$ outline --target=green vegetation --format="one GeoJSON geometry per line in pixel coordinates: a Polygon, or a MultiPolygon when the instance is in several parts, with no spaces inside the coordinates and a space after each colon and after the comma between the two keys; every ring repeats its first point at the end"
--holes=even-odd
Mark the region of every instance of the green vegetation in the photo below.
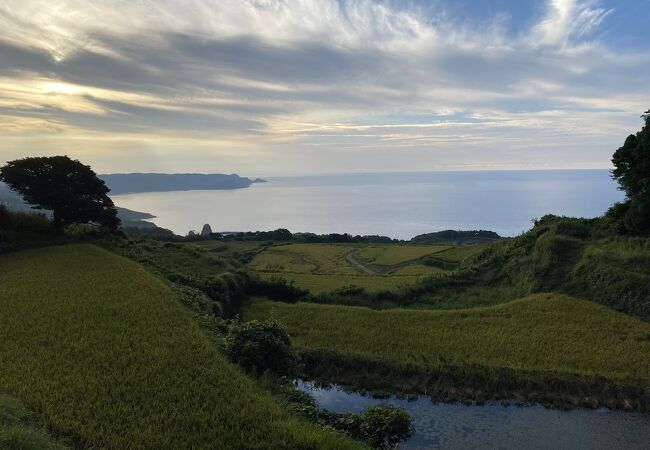
{"type": "Polygon", "coordinates": [[[102,242],[106,248],[141,264],[154,273],[167,281],[184,303],[188,307],[198,316],[207,316],[211,318],[233,317],[237,313],[241,304],[251,293],[255,293],[257,286],[256,277],[245,269],[233,248],[239,248],[232,243],[228,244],[232,251],[229,255],[219,252],[214,252],[212,248],[191,243],[158,241],[151,239],[107,239],[102,242]]]}
{"type": "MultiPolygon", "coordinates": [[[[536,222],[531,230],[518,237],[489,246],[486,250],[462,266],[463,271],[456,275],[461,283],[490,292],[495,287],[511,293],[503,299],[510,299],[536,292],[559,291],[597,302],[619,311],[650,320],[650,238],[613,235],[602,228],[607,224],[604,219],[580,219],[546,216],[536,222]]],[[[463,296],[462,288],[456,296],[463,296]]]]}
{"type": "Polygon", "coordinates": [[[233,325],[226,337],[224,347],[229,358],[250,373],[260,375],[268,372],[278,376],[295,377],[297,373],[297,357],[286,332],[277,322],[271,321],[252,321],[233,325]]]}
{"type": "Polygon", "coordinates": [[[650,234],[650,109],[641,116],[644,121],[644,125],[641,131],[628,136],[623,146],[614,153],[612,160],[614,167],[613,176],[619,183],[620,187],[626,194],[626,200],[613,206],[608,213],[609,218],[613,220],[618,231],[631,234],[650,234]]]}
{"type": "Polygon", "coordinates": [[[68,448],[53,440],[45,431],[38,428],[30,421],[30,415],[22,403],[15,398],[0,394],[0,448],[11,450],[64,450],[68,448]]]}
{"type": "Polygon", "coordinates": [[[168,287],[134,263],[90,245],[73,245],[30,250],[0,257],[0,306],[0,343],[0,385],[4,392],[22,400],[37,420],[55,434],[71,441],[75,447],[110,448],[150,448],[165,449],[190,448],[356,448],[354,443],[339,435],[323,430],[291,417],[220,353],[182,307],[168,287]]]}
{"type": "Polygon", "coordinates": [[[294,305],[265,301],[255,301],[243,311],[246,319],[273,319],[283,324],[299,349],[333,351],[342,356],[410,367],[424,373],[433,372],[448,364],[456,366],[476,366],[603,376],[612,379],[638,378],[650,383],[650,325],[593,303],[557,294],[539,294],[498,306],[447,311],[430,311],[395,309],[378,311],[355,307],[299,303],[294,305]]]}

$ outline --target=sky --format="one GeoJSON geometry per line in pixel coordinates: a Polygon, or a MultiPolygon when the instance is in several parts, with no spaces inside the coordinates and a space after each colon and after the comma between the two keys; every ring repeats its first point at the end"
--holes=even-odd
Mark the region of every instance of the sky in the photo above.
{"type": "Polygon", "coordinates": [[[578,168],[609,168],[611,155],[627,135],[640,129],[640,115],[650,107],[650,0],[495,0],[491,1],[245,0],[2,0],[0,10],[0,162],[28,156],[66,154],[92,166],[98,173],[137,172],[237,173],[252,176],[401,171],[578,168]]]}

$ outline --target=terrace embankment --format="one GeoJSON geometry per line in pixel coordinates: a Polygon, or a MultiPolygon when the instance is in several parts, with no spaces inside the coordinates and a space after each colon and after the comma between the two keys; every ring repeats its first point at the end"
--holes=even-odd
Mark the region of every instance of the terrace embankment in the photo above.
{"type": "Polygon", "coordinates": [[[650,324],[590,302],[559,294],[535,294],[519,300],[491,307],[441,311],[408,309],[374,310],[356,307],[299,303],[294,305],[256,300],[243,311],[246,319],[274,318],[284,325],[302,354],[306,372],[311,377],[365,389],[425,393],[439,399],[478,401],[493,399],[513,399],[523,402],[534,402],[561,408],[606,406],[611,408],[650,411],[650,324]]]}

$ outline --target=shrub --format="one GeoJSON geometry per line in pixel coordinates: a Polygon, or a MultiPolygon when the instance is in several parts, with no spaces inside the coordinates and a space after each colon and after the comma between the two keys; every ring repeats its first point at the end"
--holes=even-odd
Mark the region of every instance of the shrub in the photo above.
{"type": "Polygon", "coordinates": [[[52,228],[48,219],[45,214],[39,213],[17,212],[11,211],[5,206],[0,203],[0,229],[22,232],[51,232],[52,228]]]}
{"type": "Polygon", "coordinates": [[[75,223],[64,226],[63,230],[66,235],[71,236],[80,237],[99,236],[103,234],[103,232],[101,228],[97,226],[86,224],[75,223]]]}
{"type": "Polygon", "coordinates": [[[385,405],[369,406],[364,412],[361,421],[361,428],[362,439],[374,448],[381,449],[390,449],[395,448],[397,444],[408,439],[412,436],[414,429],[410,415],[403,409],[385,405]]]}
{"type": "Polygon", "coordinates": [[[308,294],[307,290],[297,287],[294,283],[278,277],[265,280],[260,279],[256,284],[255,292],[260,295],[266,296],[270,299],[292,303],[296,302],[304,297],[308,294]]]}
{"type": "Polygon", "coordinates": [[[288,335],[277,321],[260,321],[254,320],[242,324],[233,326],[225,340],[225,350],[230,359],[238,364],[248,372],[254,375],[259,375],[268,372],[281,376],[294,376],[297,371],[297,356],[292,346],[288,335]]]}

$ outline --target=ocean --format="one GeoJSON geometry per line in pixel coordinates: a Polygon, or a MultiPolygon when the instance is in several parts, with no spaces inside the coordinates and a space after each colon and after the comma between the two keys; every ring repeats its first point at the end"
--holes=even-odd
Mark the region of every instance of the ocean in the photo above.
{"type": "Polygon", "coordinates": [[[293,232],[376,234],[405,239],[424,233],[449,229],[466,230],[481,229],[494,231],[503,236],[514,236],[530,228],[533,220],[547,214],[565,215],[579,217],[595,217],[601,215],[615,202],[624,199],[608,170],[478,171],[446,172],[375,173],[267,178],[268,182],[255,184],[248,188],[231,190],[185,191],[128,194],[113,196],[116,205],[153,214],[157,225],[183,235],[208,223],[214,231],[250,231],[286,228],[293,232]]]}

